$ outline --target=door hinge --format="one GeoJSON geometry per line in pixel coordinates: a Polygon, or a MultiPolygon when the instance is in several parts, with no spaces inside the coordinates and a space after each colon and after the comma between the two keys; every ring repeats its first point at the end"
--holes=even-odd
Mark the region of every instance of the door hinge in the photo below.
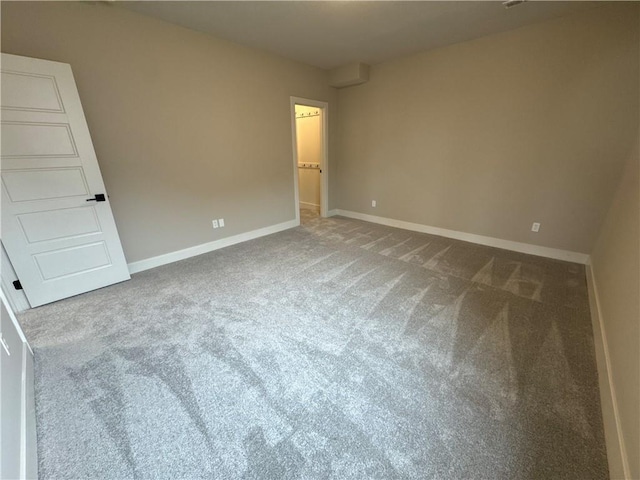
{"type": "Polygon", "coordinates": [[[16,290],[23,290],[23,288],[20,281],[18,280],[14,281],[13,280],[13,285],[16,290]]]}

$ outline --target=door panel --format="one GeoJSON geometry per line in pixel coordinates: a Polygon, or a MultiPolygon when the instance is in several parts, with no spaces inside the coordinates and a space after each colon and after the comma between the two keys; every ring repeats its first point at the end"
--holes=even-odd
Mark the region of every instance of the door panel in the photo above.
{"type": "Polygon", "coordinates": [[[2,122],[2,144],[1,153],[3,157],[76,157],[77,153],[69,125],[61,124],[48,124],[8,122],[2,122]]]}
{"type": "Polygon", "coordinates": [[[70,169],[38,169],[3,172],[2,179],[11,202],[17,202],[37,200],[43,200],[76,196],[88,196],[89,192],[82,168],[74,168],[70,169]]]}
{"type": "Polygon", "coordinates": [[[3,71],[1,75],[1,82],[6,88],[12,92],[11,97],[6,99],[6,104],[2,104],[4,109],[14,109],[61,113],[64,112],[57,85],[56,84],[55,77],[51,76],[23,73],[3,71]]]}
{"type": "Polygon", "coordinates": [[[18,220],[29,243],[34,243],[42,241],[61,239],[100,233],[100,226],[93,206],[89,206],[38,212],[27,214],[17,215],[18,220]]]}
{"type": "Polygon", "coordinates": [[[1,167],[2,205],[2,241],[32,307],[129,279],[129,273],[71,70],[69,65],[60,63],[2,54],[2,163],[1,167]],[[95,202],[96,194],[105,194],[104,201],[95,202]]]}
{"type": "Polygon", "coordinates": [[[38,266],[41,276],[43,280],[51,280],[60,278],[71,275],[76,275],[101,268],[108,267],[112,265],[104,242],[98,242],[93,244],[86,244],[37,254],[33,256],[38,266]]]}

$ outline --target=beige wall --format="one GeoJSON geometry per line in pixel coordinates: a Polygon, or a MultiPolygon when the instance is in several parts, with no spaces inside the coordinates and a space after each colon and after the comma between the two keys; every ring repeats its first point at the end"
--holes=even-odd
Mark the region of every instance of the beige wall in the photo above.
{"type": "Polygon", "coordinates": [[[591,266],[599,303],[599,311],[608,346],[612,376],[611,381],[616,394],[621,426],[632,478],[640,478],[640,253],[640,156],[637,142],[631,154],[622,179],[591,256],[591,266]]]}
{"type": "MultiPolygon", "coordinates": [[[[301,115],[301,117],[296,119],[297,147],[298,151],[298,164],[310,163],[321,164],[322,156],[322,134],[321,129],[322,117],[315,113],[321,113],[321,109],[302,105],[296,105],[295,108],[296,115],[301,115]]],[[[320,174],[318,169],[312,168],[299,168],[299,199],[301,203],[320,206],[320,174]]]]}
{"type": "Polygon", "coordinates": [[[332,113],[336,111],[336,91],[327,85],[327,72],[146,17],[112,5],[66,2],[2,2],[2,52],[71,63],[128,262],[132,262],[240,233],[294,219],[293,159],[289,99],[290,95],[329,102],[332,113]],[[225,229],[212,230],[211,219],[225,217],[225,229]]]}
{"type": "Polygon", "coordinates": [[[373,66],[369,83],[339,90],[340,119],[339,162],[339,208],[458,231],[585,253],[590,253],[638,129],[638,41],[637,4],[622,4],[600,8],[373,66]],[[538,235],[530,231],[533,221],[543,223],[538,235]],[[371,208],[371,199],[377,199],[377,208],[371,208]]]}
{"type": "MultiPolygon", "coordinates": [[[[621,430],[620,435],[623,439],[629,471],[628,478],[640,478],[640,146],[638,137],[629,157],[621,180],[591,255],[591,269],[594,287],[597,292],[598,314],[608,348],[611,375],[609,382],[615,394],[621,430]]],[[[605,426],[610,456],[620,453],[617,444],[615,418],[612,414],[612,400],[604,398],[603,402],[605,426]]],[[[610,458],[612,478],[622,478],[619,458],[610,458]]],[[[600,392],[612,393],[605,387],[600,392]]],[[[635,18],[640,25],[640,13],[635,18]]]]}

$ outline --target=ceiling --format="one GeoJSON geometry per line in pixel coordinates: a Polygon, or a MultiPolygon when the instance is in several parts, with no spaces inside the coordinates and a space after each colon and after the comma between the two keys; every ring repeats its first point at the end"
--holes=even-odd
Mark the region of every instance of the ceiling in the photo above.
{"type": "Polygon", "coordinates": [[[530,1],[505,10],[500,1],[253,1],[134,1],[130,2],[116,2],[118,6],[247,46],[264,50],[298,61],[325,69],[329,69],[356,61],[375,64],[406,55],[520,27],[602,4],[598,2],[566,1],[530,1]]]}

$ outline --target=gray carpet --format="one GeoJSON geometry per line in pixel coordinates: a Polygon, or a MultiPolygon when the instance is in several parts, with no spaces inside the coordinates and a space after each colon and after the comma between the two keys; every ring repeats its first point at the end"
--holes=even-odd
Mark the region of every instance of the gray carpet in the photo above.
{"type": "Polygon", "coordinates": [[[35,351],[39,467],[41,478],[195,478],[328,479],[402,478],[475,479],[606,479],[608,475],[584,267],[338,217],[322,220],[305,211],[301,227],[134,275],[131,281],[29,311],[19,318],[35,351]]]}

